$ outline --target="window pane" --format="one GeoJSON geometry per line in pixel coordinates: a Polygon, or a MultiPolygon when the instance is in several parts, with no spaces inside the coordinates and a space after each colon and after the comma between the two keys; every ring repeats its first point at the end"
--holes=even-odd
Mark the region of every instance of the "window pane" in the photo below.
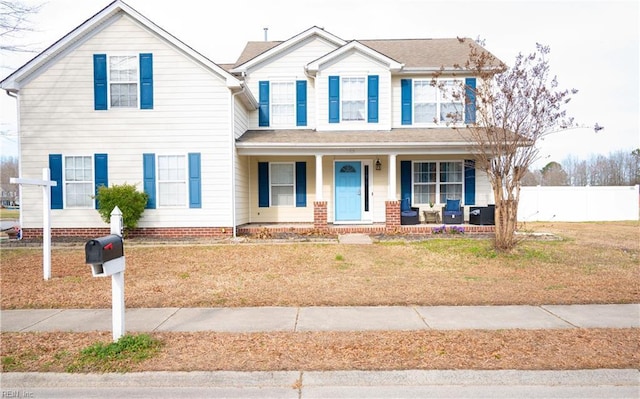
{"type": "Polygon", "coordinates": [[[462,162],[442,162],[440,172],[440,182],[462,182],[462,162]]]}
{"type": "Polygon", "coordinates": [[[450,103],[442,103],[441,106],[440,117],[440,121],[447,122],[452,122],[461,121],[462,117],[461,113],[462,109],[460,104],[450,103]]]}
{"type": "Polygon", "coordinates": [[[271,200],[271,204],[275,206],[293,206],[293,186],[272,186],[271,193],[272,197],[271,200]]]}
{"type": "Polygon", "coordinates": [[[137,56],[113,56],[109,58],[110,62],[110,77],[112,82],[118,82],[137,81],[137,56]]]}
{"type": "Polygon", "coordinates": [[[294,180],[293,175],[293,164],[271,164],[271,184],[293,184],[294,180]]]}
{"type": "Polygon", "coordinates": [[[435,188],[436,188],[435,184],[419,184],[414,186],[414,199],[415,203],[420,204],[424,204],[435,203],[435,188]]]}
{"type": "Polygon", "coordinates": [[[342,120],[348,121],[353,120],[364,120],[365,116],[365,110],[366,90],[365,79],[360,77],[356,77],[352,78],[342,78],[342,120]]]}
{"type": "Polygon", "coordinates": [[[434,183],[436,180],[436,164],[433,162],[415,162],[414,165],[414,183],[434,183]]]}
{"type": "Polygon", "coordinates": [[[169,183],[159,183],[159,206],[184,206],[186,198],[186,183],[182,182],[173,182],[169,183]]]}
{"type": "Polygon", "coordinates": [[[446,199],[458,199],[462,200],[462,184],[440,184],[440,203],[446,203],[446,199]]]}
{"type": "Polygon", "coordinates": [[[295,86],[293,82],[271,82],[271,102],[272,122],[276,125],[295,125],[295,86]]]}

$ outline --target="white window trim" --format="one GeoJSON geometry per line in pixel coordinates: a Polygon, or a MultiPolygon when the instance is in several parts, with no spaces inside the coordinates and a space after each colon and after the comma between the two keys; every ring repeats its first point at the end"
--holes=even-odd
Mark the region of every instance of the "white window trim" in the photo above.
{"type": "Polygon", "coordinates": [[[464,201],[465,197],[465,190],[464,161],[460,160],[418,160],[412,161],[411,176],[411,189],[412,203],[419,205],[428,205],[428,203],[426,204],[415,202],[415,184],[433,184],[431,183],[415,183],[414,168],[416,163],[436,163],[436,182],[434,183],[436,187],[435,194],[435,204],[441,205],[445,203],[440,203],[440,195],[441,191],[440,188],[442,184],[455,185],[461,185],[461,205],[464,201]],[[440,182],[441,163],[456,163],[461,164],[462,168],[461,173],[462,173],[460,182],[440,182]]]}
{"type": "Polygon", "coordinates": [[[292,208],[296,207],[296,190],[295,192],[296,184],[296,175],[295,162],[269,162],[269,207],[288,208],[292,208]],[[293,180],[291,184],[274,184],[272,177],[272,166],[275,165],[284,165],[284,164],[293,166],[292,167],[293,180]],[[273,199],[272,193],[273,193],[272,189],[274,185],[278,187],[283,187],[292,186],[292,205],[277,205],[273,204],[272,197],[273,199]]]}
{"type": "Polygon", "coordinates": [[[107,99],[108,109],[121,110],[135,110],[140,109],[140,63],[139,54],[125,53],[116,53],[107,54],[107,99]],[[110,63],[112,57],[135,57],[136,72],[135,75],[135,81],[126,81],[112,82],[110,63]],[[136,106],[112,106],[111,99],[111,84],[130,84],[135,82],[136,86],[136,106]]]}
{"type": "Polygon", "coordinates": [[[169,209],[183,209],[188,207],[189,203],[189,165],[188,154],[184,153],[156,153],[155,166],[156,180],[155,178],[156,188],[156,208],[169,209]],[[160,163],[159,161],[160,157],[179,157],[184,157],[185,163],[185,176],[184,180],[164,180],[161,182],[160,177],[160,163]],[[185,182],[185,194],[184,203],[180,205],[162,205],[161,202],[160,183],[164,183],[172,183],[175,182],[185,182]]]}
{"type": "Polygon", "coordinates": [[[460,107],[460,113],[461,117],[460,120],[454,123],[440,120],[441,107],[441,103],[445,102],[449,103],[457,101],[445,101],[447,100],[443,101],[441,88],[437,87],[442,83],[447,81],[451,81],[455,82],[453,86],[460,85],[459,87],[464,87],[464,81],[463,79],[448,77],[450,78],[442,78],[436,79],[436,84],[435,88],[436,92],[436,110],[435,115],[438,120],[436,123],[432,120],[428,122],[416,122],[416,111],[415,107],[416,103],[415,99],[416,83],[419,82],[426,82],[430,85],[433,79],[413,79],[411,88],[413,93],[411,105],[412,124],[419,126],[438,126],[445,125],[448,123],[454,126],[463,126],[465,119],[465,103],[464,96],[458,103],[460,107]]]}
{"type": "Polygon", "coordinates": [[[359,124],[367,122],[368,110],[368,82],[366,74],[359,74],[355,75],[340,75],[340,104],[339,108],[340,116],[340,123],[351,124],[359,124]],[[353,78],[362,79],[364,83],[364,93],[363,100],[364,104],[363,119],[357,120],[344,120],[344,104],[345,98],[344,93],[345,87],[344,83],[344,79],[355,79],[353,78]]]}
{"type": "Polygon", "coordinates": [[[63,154],[62,157],[63,161],[62,170],[63,201],[63,209],[95,209],[95,198],[91,198],[91,204],[86,206],[68,206],[67,195],[68,193],[67,188],[67,184],[86,184],[90,183],[92,188],[92,195],[95,195],[94,191],[95,185],[95,163],[93,154],[88,155],[86,154],[63,154]],[[89,158],[91,166],[91,181],[86,181],[80,182],[76,181],[68,182],[66,174],[67,158],[75,158],[80,157],[89,158]]]}

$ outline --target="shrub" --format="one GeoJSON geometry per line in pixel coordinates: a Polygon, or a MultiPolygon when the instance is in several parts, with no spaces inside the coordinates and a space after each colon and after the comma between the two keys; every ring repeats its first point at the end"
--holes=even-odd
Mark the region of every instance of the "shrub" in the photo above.
{"type": "Polygon", "coordinates": [[[110,223],[110,216],[116,205],[121,210],[123,218],[123,224],[126,230],[135,228],[144,211],[148,198],[146,193],[138,191],[134,185],[125,184],[121,185],[114,185],[110,187],[102,186],[98,188],[98,193],[95,198],[98,202],[98,211],[102,218],[106,223],[110,223]]]}

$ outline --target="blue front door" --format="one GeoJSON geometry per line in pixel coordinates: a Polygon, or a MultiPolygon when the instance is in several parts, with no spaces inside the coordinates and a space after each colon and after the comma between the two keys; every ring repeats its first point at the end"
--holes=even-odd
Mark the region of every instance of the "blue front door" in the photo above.
{"type": "Polygon", "coordinates": [[[360,221],[362,216],[361,207],[361,162],[349,161],[351,162],[335,162],[335,215],[336,221],[360,221]]]}

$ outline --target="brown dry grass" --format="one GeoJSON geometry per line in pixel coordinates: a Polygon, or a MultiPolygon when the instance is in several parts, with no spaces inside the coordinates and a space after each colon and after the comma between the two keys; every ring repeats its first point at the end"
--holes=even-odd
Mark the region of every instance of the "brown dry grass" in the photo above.
{"type": "MultiPolygon", "coordinates": [[[[357,246],[325,244],[233,244],[180,247],[127,247],[126,307],[149,307],[371,305],[421,305],[627,303],[639,303],[640,225],[636,222],[609,223],[552,223],[523,225],[527,231],[553,232],[563,240],[526,240],[511,254],[496,254],[490,249],[490,241],[477,239],[430,239],[423,242],[405,241],[357,246]]],[[[133,366],[133,370],[254,370],[421,369],[559,369],[640,367],[640,331],[636,329],[576,329],[543,331],[453,331],[241,334],[201,333],[153,333],[164,345],[159,356],[133,366]]],[[[53,250],[53,280],[42,280],[41,249],[1,249],[1,308],[104,308],[110,305],[110,279],[92,278],[81,247],[53,250]]],[[[2,333],[3,371],[63,371],[81,349],[97,341],[109,342],[110,333],[2,333]]]]}
{"type": "MultiPolygon", "coordinates": [[[[131,371],[206,371],[229,370],[255,371],[296,370],[391,370],[414,369],[515,369],[528,370],[551,369],[636,368],[640,367],[640,331],[636,329],[576,329],[562,330],[452,331],[280,333],[235,334],[213,333],[153,333],[153,337],[162,341],[163,345],[159,355],[139,364],[131,364],[131,371]]],[[[108,343],[111,337],[109,333],[4,333],[2,349],[3,371],[35,371],[64,372],[66,367],[72,364],[79,350],[98,341],[108,343]]]]}

